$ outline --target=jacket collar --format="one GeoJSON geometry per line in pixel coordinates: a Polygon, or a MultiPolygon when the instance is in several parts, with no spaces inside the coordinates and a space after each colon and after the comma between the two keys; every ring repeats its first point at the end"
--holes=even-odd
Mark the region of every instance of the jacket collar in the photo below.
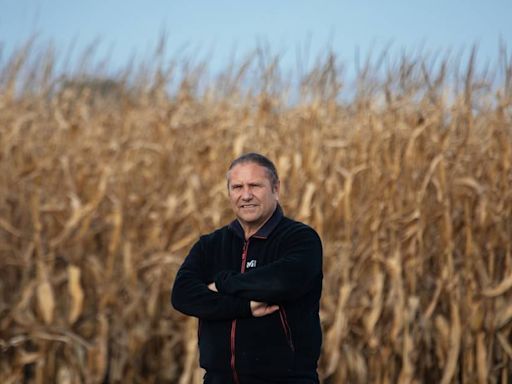
{"type": "MultiPolygon", "coordinates": [[[[251,238],[267,239],[270,234],[281,220],[284,215],[282,209],[278,203],[276,208],[271,217],[267,221],[256,233],[251,236],[251,238]]],[[[243,239],[245,239],[244,231],[239,221],[236,219],[229,224],[229,228],[234,231],[237,236],[243,239]]]]}

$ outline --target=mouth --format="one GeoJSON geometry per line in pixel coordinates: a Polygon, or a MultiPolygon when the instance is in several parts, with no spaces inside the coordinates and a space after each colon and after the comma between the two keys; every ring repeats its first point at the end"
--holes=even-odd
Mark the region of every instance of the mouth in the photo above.
{"type": "Polygon", "coordinates": [[[257,206],[256,204],[244,204],[239,206],[241,207],[239,208],[253,208],[257,206]]]}

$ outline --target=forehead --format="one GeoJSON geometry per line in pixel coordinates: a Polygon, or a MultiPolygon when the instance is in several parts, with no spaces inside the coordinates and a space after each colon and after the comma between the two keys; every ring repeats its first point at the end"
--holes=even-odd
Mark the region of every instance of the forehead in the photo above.
{"type": "Polygon", "coordinates": [[[267,169],[255,163],[249,162],[247,163],[242,163],[235,166],[229,171],[228,176],[231,181],[248,181],[253,180],[268,179],[267,169]]]}

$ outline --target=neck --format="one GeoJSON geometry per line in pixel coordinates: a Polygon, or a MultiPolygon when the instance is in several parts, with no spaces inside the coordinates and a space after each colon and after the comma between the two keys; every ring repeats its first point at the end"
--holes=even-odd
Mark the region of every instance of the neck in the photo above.
{"type": "MultiPolygon", "coordinates": [[[[247,240],[252,236],[258,232],[267,222],[272,216],[273,215],[271,214],[259,223],[255,223],[252,225],[249,223],[244,222],[239,219],[239,221],[244,232],[245,239],[247,240]]],[[[272,213],[275,211],[275,207],[272,212],[272,213]]]]}
{"type": "Polygon", "coordinates": [[[258,232],[258,231],[263,225],[263,224],[256,227],[248,226],[241,223],[242,228],[243,228],[245,239],[247,240],[253,235],[258,232]]]}

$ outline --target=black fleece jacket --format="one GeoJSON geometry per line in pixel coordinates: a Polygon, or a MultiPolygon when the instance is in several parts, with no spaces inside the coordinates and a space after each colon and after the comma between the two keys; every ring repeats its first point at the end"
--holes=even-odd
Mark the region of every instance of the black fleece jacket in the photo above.
{"type": "Polygon", "coordinates": [[[202,236],[192,248],[177,274],[172,291],[172,303],[175,308],[185,314],[199,318],[199,333],[200,365],[211,375],[224,375],[241,384],[258,381],[291,383],[305,380],[318,381],[316,370],[322,339],[319,317],[319,303],[322,286],[322,246],[319,236],[312,228],[283,216],[282,209],[278,206],[272,216],[259,231],[246,241],[242,228],[237,220],[207,235],[202,236]],[[250,300],[280,305],[280,310],[270,315],[257,318],[251,316],[250,300]],[[210,291],[206,285],[214,281],[219,292],[210,291]]]}

